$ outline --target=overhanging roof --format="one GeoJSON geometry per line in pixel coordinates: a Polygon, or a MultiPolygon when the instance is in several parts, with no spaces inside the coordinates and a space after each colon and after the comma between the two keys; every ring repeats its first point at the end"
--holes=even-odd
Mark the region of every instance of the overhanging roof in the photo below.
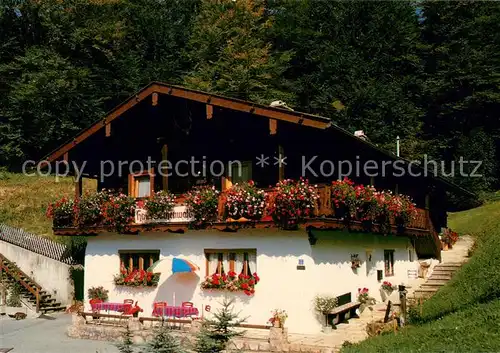
{"type": "MultiPolygon", "coordinates": [[[[408,165],[410,161],[397,156],[385,150],[370,142],[361,139],[344,129],[332,123],[330,119],[324,117],[306,113],[277,108],[242,100],[168,84],[159,82],[152,82],[107,113],[103,119],[98,121],[46,156],[42,161],[54,162],[65,155],[69,151],[92,135],[104,128],[127,111],[154,94],[162,94],[186,99],[215,106],[278,120],[329,131],[347,136],[354,141],[380,153],[392,160],[402,160],[408,165]]],[[[474,194],[441,176],[431,177],[447,187],[469,196],[474,196],[474,194]]],[[[414,165],[416,169],[424,170],[420,166],[414,165]]]]}
{"type": "Polygon", "coordinates": [[[53,162],[77,145],[119,117],[128,110],[155,93],[163,94],[212,105],[265,117],[320,129],[327,129],[331,124],[330,119],[310,114],[276,108],[255,103],[190,89],[158,82],[152,82],[120,104],[112,110],[101,120],[95,123],[83,131],[71,140],[52,152],[42,160],[53,162]]]}

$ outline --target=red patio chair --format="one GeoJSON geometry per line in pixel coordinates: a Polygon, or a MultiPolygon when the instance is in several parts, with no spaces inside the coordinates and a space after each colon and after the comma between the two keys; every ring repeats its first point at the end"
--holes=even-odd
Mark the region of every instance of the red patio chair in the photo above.
{"type": "Polygon", "coordinates": [[[168,303],[166,302],[157,302],[153,303],[153,314],[151,315],[156,316],[158,315],[155,315],[155,309],[158,308],[164,308],[168,306],[168,303]]]}

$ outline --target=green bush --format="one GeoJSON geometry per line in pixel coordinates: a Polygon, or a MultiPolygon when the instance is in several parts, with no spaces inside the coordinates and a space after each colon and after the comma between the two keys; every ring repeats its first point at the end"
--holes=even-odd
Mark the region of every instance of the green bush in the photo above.
{"type": "Polygon", "coordinates": [[[500,228],[495,226],[488,229],[478,236],[476,249],[472,258],[459,270],[448,284],[442,288],[431,298],[423,303],[423,312],[421,318],[424,321],[434,320],[447,314],[477,303],[484,303],[500,297],[500,278],[498,271],[500,264],[500,228]]]}
{"type": "Polygon", "coordinates": [[[404,329],[396,334],[387,334],[375,337],[354,345],[343,347],[341,353],[378,353],[382,352],[386,353],[441,352],[496,352],[500,346],[500,309],[500,299],[487,304],[477,304],[465,310],[447,316],[439,320],[419,326],[415,326],[404,329]]]}

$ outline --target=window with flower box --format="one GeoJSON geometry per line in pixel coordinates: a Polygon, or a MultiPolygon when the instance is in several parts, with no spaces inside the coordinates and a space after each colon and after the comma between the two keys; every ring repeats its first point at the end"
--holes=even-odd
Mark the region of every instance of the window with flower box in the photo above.
{"type": "Polygon", "coordinates": [[[159,260],[160,252],[159,250],[119,250],[120,262],[120,268],[124,268],[130,271],[137,270],[145,270],[151,266],[155,262],[159,260]]]}
{"type": "Polygon", "coordinates": [[[384,250],[384,259],[385,275],[386,277],[393,276],[394,276],[394,250],[384,250]]]}
{"type": "Polygon", "coordinates": [[[205,250],[206,264],[206,276],[217,274],[221,275],[226,274],[231,271],[237,274],[249,275],[250,276],[257,271],[256,258],[256,249],[247,249],[215,250],[211,249],[209,250],[205,250]]]}

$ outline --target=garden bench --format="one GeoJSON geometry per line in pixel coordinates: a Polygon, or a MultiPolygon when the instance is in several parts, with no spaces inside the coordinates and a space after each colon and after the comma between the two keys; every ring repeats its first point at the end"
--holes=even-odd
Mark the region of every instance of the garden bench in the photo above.
{"type": "Polygon", "coordinates": [[[349,313],[349,318],[353,318],[358,317],[356,310],[361,306],[361,302],[351,302],[351,293],[347,293],[338,297],[337,296],[338,304],[340,304],[328,313],[333,316],[332,325],[335,329],[335,325],[339,323],[347,323],[346,314],[349,313]]]}

